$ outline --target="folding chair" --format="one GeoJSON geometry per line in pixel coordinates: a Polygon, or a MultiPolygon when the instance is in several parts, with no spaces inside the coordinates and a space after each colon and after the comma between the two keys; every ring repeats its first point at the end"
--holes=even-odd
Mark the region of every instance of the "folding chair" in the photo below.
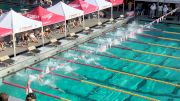
{"type": "Polygon", "coordinates": [[[0,57],[0,63],[6,66],[10,65],[14,63],[14,60],[10,58],[10,57],[6,55],[7,56],[4,56],[0,57]]]}
{"type": "Polygon", "coordinates": [[[28,51],[33,54],[41,53],[40,52],[40,50],[38,48],[37,50],[35,46],[30,46],[29,48],[28,46],[28,51]]]}
{"type": "Polygon", "coordinates": [[[50,45],[56,46],[61,45],[61,41],[60,43],[57,39],[52,39],[50,40],[51,44],[50,45]]]}
{"type": "Polygon", "coordinates": [[[79,36],[74,33],[70,33],[67,37],[67,39],[75,39],[79,37],[79,36]]]}
{"type": "Polygon", "coordinates": [[[88,27],[85,27],[83,31],[84,32],[87,34],[89,34],[94,31],[88,27]]]}

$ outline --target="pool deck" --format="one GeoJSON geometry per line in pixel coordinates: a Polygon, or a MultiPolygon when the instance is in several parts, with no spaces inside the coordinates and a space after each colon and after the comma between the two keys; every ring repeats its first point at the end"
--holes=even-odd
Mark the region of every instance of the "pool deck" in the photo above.
{"type": "MultiPolygon", "coordinates": [[[[165,20],[164,18],[163,23],[171,24],[175,24],[180,25],[180,21],[178,21],[176,17],[172,17],[171,16],[172,20],[165,20]]],[[[138,19],[144,21],[142,20],[146,21],[150,21],[149,22],[156,20],[154,19],[152,19],[147,16],[137,16],[138,19]]],[[[168,18],[168,17],[167,16],[167,18],[168,18]]]]}
{"type": "Polygon", "coordinates": [[[16,72],[22,69],[23,69],[28,66],[34,64],[43,60],[58,53],[66,50],[73,47],[83,43],[96,37],[104,33],[105,32],[112,30],[114,28],[118,27],[124,23],[125,23],[130,19],[133,17],[128,17],[123,20],[119,20],[115,23],[111,24],[105,23],[106,26],[102,28],[98,29],[94,27],[91,29],[95,30],[91,33],[89,34],[83,34],[83,32],[80,32],[76,34],[80,37],[74,40],[70,40],[64,39],[59,40],[62,44],[56,47],[54,47],[47,45],[43,47],[38,48],[40,51],[41,49],[40,53],[33,55],[29,56],[28,57],[26,53],[24,54],[22,54],[12,58],[14,61],[15,59],[15,63],[7,67],[1,67],[0,70],[0,78],[1,78],[16,72]]]}

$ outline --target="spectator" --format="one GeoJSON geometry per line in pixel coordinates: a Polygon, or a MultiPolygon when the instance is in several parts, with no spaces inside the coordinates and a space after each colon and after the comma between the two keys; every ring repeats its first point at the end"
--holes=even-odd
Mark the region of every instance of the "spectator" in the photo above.
{"type": "Polygon", "coordinates": [[[48,6],[52,6],[52,0],[47,0],[47,4],[48,6]]]}
{"type": "Polygon", "coordinates": [[[163,15],[167,14],[168,10],[168,9],[167,5],[164,5],[163,10],[163,15]]]}
{"type": "Polygon", "coordinates": [[[132,9],[132,5],[133,5],[132,1],[129,1],[128,4],[128,11],[131,11],[132,9]]]}
{"type": "Polygon", "coordinates": [[[36,95],[33,93],[29,93],[26,97],[26,101],[36,101],[36,95]]]}
{"type": "MultiPolygon", "coordinates": [[[[4,47],[5,49],[4,45],[5,45],[4,41],[0,41],[0,51],[4,51],[4,47]]],[[[1,101],[1,100],[0,99],[0,101],[1,101]]]]}
{"type": "Polygon", "coordinates": [[[152,18],[156,17],[155,16],[156,4],[154,3],[153,3],[150,8],[150,17],[152,18]]]}
{"type": "Polygon", "coordinates": [[[162,13],[163,7],[164,6],[160,5],[158,7],[158,17],[162,16],[162,13]]]}
{"type": "Polygon", "coordinates": [[[38,41],[34,34],[34,32],[30,32],[29,36],[32,41],[33,42],[38,43],[38,41]]]}
{"type": "Polygon", "coordinates": [[[50,37],[50,35],[48,35],[52,32],[50,28],[48,27],[47,27],[44,32],[44,36],[49,39],[50,37]]]}
{"type": "MultiPolygon", "coordinates": [[[[180,9],[177,9],[176,14],[178,22],[179,20],[180,22],[180,9]]],[[[176,8],[180,7],[180,3],[177,3],[176,6],[176,8]]]]}
{"type": "Polygon", "coordinates": [[[9,96],[5,93],[0,93],[0,101],[8,101],[9,96]]]}
{"type": "Polygon", "coordinates": [[[1,8],[0,11],[0,17],[3,13],[3,10],[1,8]]]}

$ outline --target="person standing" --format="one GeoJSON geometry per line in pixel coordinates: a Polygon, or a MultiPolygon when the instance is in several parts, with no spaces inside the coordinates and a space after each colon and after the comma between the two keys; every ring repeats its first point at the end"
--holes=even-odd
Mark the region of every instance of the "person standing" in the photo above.
{"type": "Polygon", "coordinates": [[[128,11],[131,11],[132,9],[132,5],[133,5],[132,1],[129,1],[128,4],[128,11]]]}
{"type": "Polygon", "coordinates": [[[156,17],[155,16],[156,4],[154,2],[150,7],[150,17],[152,18],[156,17]]]}
{"type": "MultiPolygon", "coordinates": [[[[176,12],[177,20],[180,21],[180,9],[179,10],[178,8],[176,12]]],[[[177,2],[176,7],[177,8],[179,7],[180,8],[180,4],[179,2],[178,4],[177,2]]]]}
{"type": "Polygon", "coordinates": [[[167,5],[164,5],[163,10],[163,15],[167,14],[168,10],[168,9],[167,5]]]}
{"type": "Polygon", "coordinates": [[[158,7],[158,17],[161,17],[162,15],[163,7],[164,6],[160,5],[158,7]]]}

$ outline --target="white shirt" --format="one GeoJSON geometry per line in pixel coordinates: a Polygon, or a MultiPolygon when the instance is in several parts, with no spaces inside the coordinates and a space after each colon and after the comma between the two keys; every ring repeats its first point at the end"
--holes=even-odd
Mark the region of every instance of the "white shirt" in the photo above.
{"type": "Polygon", "coordinates": [[[158,11],[162,11],[163,10],[163,6],[158,6],[158,11]]]}
{"type": "Polygon", "coordinates": [[[168,7],[166,6],[163,7],[163,12],[167,12],[168,11],[168,7]]]}

